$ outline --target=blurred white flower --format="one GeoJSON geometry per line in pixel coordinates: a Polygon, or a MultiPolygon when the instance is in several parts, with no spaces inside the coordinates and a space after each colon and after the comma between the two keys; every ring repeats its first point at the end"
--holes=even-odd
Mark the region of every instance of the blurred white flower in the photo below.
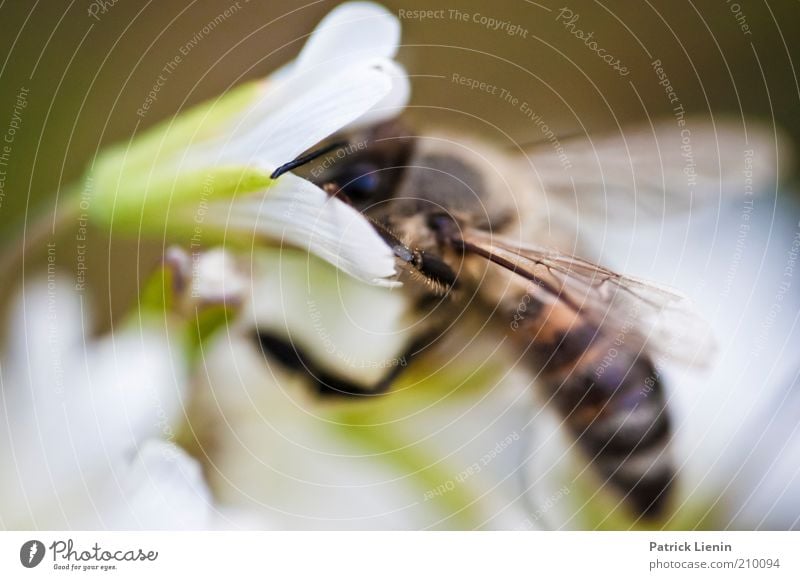
{"type": "Polygon", "coordinates": [[[298,251],[263,251],[252,265],[254,277],[247,301],[242,310],[241,325],[252,331],[256,326],[260,332],[277,338],[296,350],[318,371],[326,372],[369,390],[398,365],[405,365],[409,362],[402,358],[414,337],[415,319],[411,302],[406,294],[369,285],[341,274],[323,262],[298,251]]]}
{"type": "Polygon", "coordinates": [[[240,266],[236,256],[220,247],[189,253],[179,246],[172,246],[165,252],[164,263],[169,270],[172,288],[166,288],[173,303],[173,309],[187,315],[194,315],[200,310],[218,305],[238,306],[245,296],[249,288],[250,281],[240,266]]]}
{"type": "Polygon", "coordinates": [[[387,279],[395,274],[393,253],[364,217],[348,205],[330,197],[316,185],[290,173],[275,175],[277,169],[337,131],[397,116],[409,98],[409,85],[404,70],[391,60],[398,48],[400,28],[396,18],[383,8],[370,3],[355,2],[338,6],[316,28],[297,59],[267,79],[241,86],[222,97],[154,127],[132,141],[107,150],[94,162],[86,182],[95,195],[90,208],[95,218],[119,230],[145,234],[200,237],[205,244],[224,239],[291,244],[316,254],[348,273],[370,283],[392,285],[387,279]]]}
{"type": "Polygon", "coordinates": [[[212,501],[197,464],[170,441],[183,419],[183,400],[187,392],[182,338],[173,338],[151,321],[143,321],[141,326],[129,325],[107,337],[94,339],[84,308],[83,297],[55,279],[27,284],[13,311],[13,320],[6,338],[7,347],[0,371],[0,507],[0,526],[7,529],[34,528],[56,529],[141,528],[207,528],[225,524],[212,501]]]}
{"type": "Polygon", "coordinates": [[[409,348],[416,335],[418,319],[407,295],[341,276],[333,267],[300,251],[271,251],[259,253],[252,295],[243,306],[237,329],[221,334],[207,346],[192,423],[200,433],[209,458],[208,476],[221,501],[249,513],[262,514],[282,529],[452,529],[473,528],[504,529],[517,526],[525,517],[514,472],[526,447],[519,441],[529,417],[529,389],[493,387],[485,372],[475,371],[474,361],[485,360],[486,343],[476,339],[453,360],[434,359],[427,369],[410,360],[409,348]],[[320,397],[315,390],[315,381],[335,380],[368,391],[399,366],[415,365],[417,381],[401,374],[391,393],[381,397],[320,397]],[[295,350],[309,368],[293,368],[257,340],[256,331],[273,338],[287,360],[295,350]],[[513,442],[495,454],[496,446],[510,437],[513,442]],[[480,384],[480,391],[469,390],[472,381],[480,384]]]}
{"type": "Polygon", "coordinates": [[[71,522],[72,527],[80,529],[147,530],[207,530],[230,529],[265,529],[270,527],[264,518],[241,511],[217,505],[207,484],[200,465],[177,445],[161,440],[153,439],[143,442],[134,457],[121,461],[114,471],[115,484],[106,486],[94,500],[96,512],[80,514],[76,521],[71,522]]]}

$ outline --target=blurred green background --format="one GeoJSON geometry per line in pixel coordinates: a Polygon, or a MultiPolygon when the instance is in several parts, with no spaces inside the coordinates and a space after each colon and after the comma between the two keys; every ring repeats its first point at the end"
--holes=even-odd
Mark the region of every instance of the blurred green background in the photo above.
{"type": "MultiPolygon", "coordinates": [[[[445,18],[403,18],[404,34],[400,58],[413,76],[414,92],[410,113],[418,122],[465,126],[493,139],[535,140],[539,134],[532,124],[521,119],[518,110],[495,97],[451,82],[454,73],[493,84],[530,103],[559,135],[599,130],[670,113],[670,105],[649,63],[660,58],[688,112],[745,115],[774,119],[800,141],[800,92],[793,62],[800,58],[800,4],[795,0],[725,2],[657,1],[605,3],[584,0],[488,2],[475,0],[458,2],[458,9],[469,16],[465,22],[448,12],[450,5],[418,0],[393,0],[384,3],[392,12],[445,9],[445,18]],[[575,27],[593,33],[599,45],[618,58],[632,71],[623,78],[566,30],[555,17],[563,6],[580,16],[575,27]],[[516,27],[516,35],[489,28],[476,14],[516,27]]],[[[97,151],[186,107],[220,93],[244,80],[262,76],[293,57],[318,20],[339,2],[245,1],[152,2],[81,0],[70,2],[4,2],[0,8],[0,43],[4,57],[0,75],[0,132],[11,124],[20,91],[27,91],[8,156],[0,216],[5,246],[16,243],[24,225],[53,210],[54,192],[79,178],[97,151]],[[151,108],[138,114],[161,75],[163,80],[151,108]],[[181,63],[165,73],[164,66],[181,54],[181,63]]],[[[161,246],[115,240],[112,246],[102,232],[92,231],[88,246],[89,279],[98,290],[95,310],[108,316],[110,304],[125,304],[135,295],[139,271],[149,269],[161,253],[161,246]]],[[[70,231],[58,254],[62,267],[71,263],[70,231]]],[[[6,291],[19,281],[6,278],[6,291]]]]}

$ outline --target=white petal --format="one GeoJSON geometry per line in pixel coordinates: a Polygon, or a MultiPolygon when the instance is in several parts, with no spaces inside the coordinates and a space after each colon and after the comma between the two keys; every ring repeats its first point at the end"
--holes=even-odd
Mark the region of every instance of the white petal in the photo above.
{"type": "Polygon", "coordinates": [[[7,338],[8,349],[4,371],[13,373],[20,380],[20,384],[8,384],[7,388],[24,389],[29,384],[35,388],[41,388],[49,392],[63,380],[63,365],[69,361],[68,352],[83,343],[82,315],[80,298],[77,293],[71,291],[67,280],[57,277],[50,280],[42,278],[25,284],[11,313],[11,330],[7,338]],[[23,376],[27,379],[22,383],[23,376]]]}
{"type": "MultiPolygon", "coordinates": [[[[365,217],[352,207],[335,198],[331,198],[317,186],[292,174],[285,174],[260,197],[250,197],[233,202],[227,222],[218,224],[229,229],[297,246],[327,261],[346,273],[371,284],[394,287],[398,283],[387,279],[395,274],[395,263],[392,251],[369,223],[365,217]]],[[[209,212],[224,218],[224,211],[215,211],[209,212]]]]}
{"type": "Polygon", "coordinates": [[[333,66],[339,69],[361,59],[374,58],[392,58],[397,50],[401,35],[400,25],[396,17],[383,7],[369,2],[349,2],[341,5],[334,9],[318,24],[295,62],[295,72],[313,69],[316,74],[321,74],[319,68],[333,66]]]}
{"type": "MultiPolygon", "coordinates": [[[[92,504],[92,483],[99,474],[106,473],[121,454],[133,448],[143,438],[171,430],[179,413],[183,384],[182,367],[170,357],[177,354],[160,333],[137,329],[129,329],[96,343],[85,336],[83,341],[42,362],[43,368],[8,373],[3,366],[0,423],[0,472],[6,474],[0,480],[0,508],[7,525],[26,525],[33,521],[40,525],[62,527],[69,524],[69,504],[92,504]]],[[[60,286],[59,295],[63,303],[68,303],[69,289],[60,286]]],[[[28,290],[32,298],[41,295],[41,288],[28,290]]],[[[76,329],[64,329],[65,334],[73,334],[76,329]]],[[[77,333],[82,332],[79,319],[77,333]]]]}
{"type": "Polygon", "coordinates": [[[320,80],[312,75],[294,77],[272,94],[267,95],[240,123],[227,142],[217,149],[218,162],[256,163],[272,168],[291,160],[307,149],[361,117],[391,93],[395,83],[391,75],[395,73],[381,61],[349,68],[337,77],[320,80]]]}
{"type": "MultiPolygon", "coordinates": [[[[154,328],[145,327],[120,330],[95,344],[87,364],[89,368],[89,380],[86,388],[92,391],[91,396],[97,417],[93,421],[97,426],[97,436],[105,439],[104,444],[108,449],[113,436],[121,437],[117,447],[122,450],[148,437],[156,435],[170,436],[176,425],[183,418],[183,403],[186,390],[184,368],[182,359],[184,346],[180,335],[170,336],[154,328]]],[[[87,446],[92,434],[86,432],[87,446]]],[[[80,404],[80,399],[73,404],[80,404]]]]}
{"type": "Polygon", "coordinates": [[[390,60],[375,62],[375,66],[381,67],[392,80],[391,90],[374,106],[366,113],[348,126],[348,130],[364,127],[394,118],[401,114],[409,101],[411,88],[407,74],[401,66],[390,60]]]}
{"type": "Polygon", "coordinates": [[[204,480],[200,465],[180,448],[164,441],[151,440],[144,443],[132,462],[116,473],[116,479],[122,483],[118,493],[110,493],[103,503],[104,510],[99,515],[101,526],[111,529],[135,529],[160,530],[181,529],[198,530],[211,528],[215,511],[211,494],[204,480]]]}
{"type": "Polygon", "coordinates": [[[250,301],[242,310],[242,320],[266,333],[282,337],[308,355],[315,365],[335,376],[371,388],[399,365],[403,366],[409,362],[404,357],[413,339],[415,329],[411,326],[410,305],[406,294],[366,284],[348,276],[341,276],[332,266],[299,251],[273,249],[259,254],[250,301]]]}
{"type": "Polygon", "coordinates": [[[192,258],[191,283],[191,299],[200,303],[218,303],[236,301],[241,299],[248,283],[246,277],[236,268],[234,256],[218,247],[204,252],[193,254],[192,258]]]}
{"type": "Polygon", "coordinates": [[[280,529],[421,529],[440,516],[420,500],[421,493],[407,473],[393,467],[385,455],[378,457],[353,444],[353,439],[344,436],[321,407],[309,407],[306,378],[283,372],[279,365],[268,366],[248,335],[231,332],[207,351],[207,373],[203,373],[204,410],[220,424],[209,452],[216,469],[208,471],[215,491],[226,505],[239,506],[246,512],[263,514],[280,529]]]}

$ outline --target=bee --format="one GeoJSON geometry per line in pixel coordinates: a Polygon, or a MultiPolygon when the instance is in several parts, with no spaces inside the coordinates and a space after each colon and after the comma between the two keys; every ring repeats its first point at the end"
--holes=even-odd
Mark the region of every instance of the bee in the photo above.
{"type": "MultiPolygon", "coordinates": [[[[622,497],[635,516],[653,518],[665,514],[678,472],[669,445],[673,426],[661,370],[665,362],[677,361],[700,366],[709,361],[714,347],[709,331],[686,298],[670,288],[621,274],[577,256],[583,248],[575,240],[577,217],[587,212],[621,221],[651,213],[657,217],[718,201],[727,191],[742,191],[743,182],[756,189],[774,174],[775,154],[769,154],[770,132],[750,127],[747,143],[741,142],[741,129],[732,123],[691,122],[691,139],[671,120],[609,137],[564,139],[560,151],[547,142],[509,151],[493,144],[444,133],[414,133],[401,120],[385,123],[351,135],[337,136],[319,151],[323,154],[348,142],[366,144],[313,167],[314,153],[291,165],[306,165],[310,179],[364,214],[395,253],[404,289],[420,317],[408,339],[409,353],[446,335],[456,319],[473,315],[508,337],[504,344],[529,372],[543,402],[556,412],[596,474],[622,497]]],[[[356,385],[314,365],[301,349],[265,331],[257,333],[261,349],[294,368],[303,368],[315,377],[320,393],[344,396],[375,395],[387,392],[405,367],[395,366],[377,384],[356,385]]]]}

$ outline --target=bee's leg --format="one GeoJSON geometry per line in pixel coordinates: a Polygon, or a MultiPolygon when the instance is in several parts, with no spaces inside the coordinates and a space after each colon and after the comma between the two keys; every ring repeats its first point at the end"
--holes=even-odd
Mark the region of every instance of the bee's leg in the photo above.
{"type": "Polygon", "coordinates": [[[299,345],[293,344],[273,334],[256,330],[254,338],[260,351],[272,361],[276,362],[289,371],[305,374],[312,379],[313,388],[319,395],[328,397],[337,396],[373,396],[385,394],[389,390],[396,379],[405,369],[410,361],[428,341],[416,340],[409,349],[401,356],[393,360],[391,368],[376,384],[368,386],[361,386],[336,376],[327,371],[320,369],[299,345]]]}
{"type": "MultiPolygon", "coordinates": [[[[398,363],[393,366],[377,383],[368,387],[365,387],[328,376],[320,376],[316,377],[316,389],[319,395],[325,397],[365,397],[382,395],[388,392],[395,381],[403,371],[406,365],[398,363]]],[[[406,361],[405,356],[397,360],[406,361]]]]}
{"type": "Polygon", "coordinates": [[[329,376],[317,376],[317,385],[319,394],[323,396],[352,396],[352,397],[381,395],[386,393],[415,357],[419,354],[428,346],[434,342],[439,333],[434,331],[430,331],[413,341],[410,347],[399,357],[393,360],[393,364],[390,370],[376,384],[366,387],[335,379],[329,376]]]}

